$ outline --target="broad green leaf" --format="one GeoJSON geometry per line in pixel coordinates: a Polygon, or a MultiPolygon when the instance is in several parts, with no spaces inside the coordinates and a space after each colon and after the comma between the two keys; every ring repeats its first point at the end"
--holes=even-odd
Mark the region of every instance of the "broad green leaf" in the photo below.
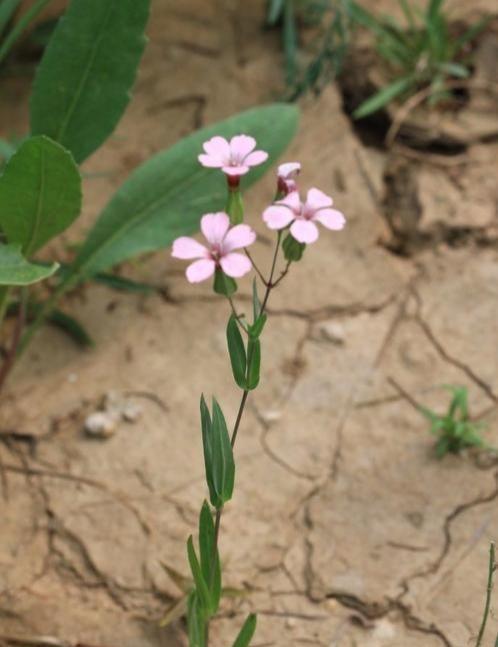
{"type": "Polygon", "coordinates": [[[250,337],[248,342],[247,361],[247,373],[246,388],[249,390],[253,390],[258,386],[260,377],[261,348],[259,339],[250,337]]]}
{"type": "Polygon", "coordinates": [[[199,537],[200,559],[201,569],[210,593],[211,605],[211,610],[213,614],[217,612],[221,596],[221,572],[219,554],[216,544],[215,527],[209,506],[205,500],[201,510],[199,522],[199,537]]]}
{"type": "Polygon", "coordinates": [[[187,549],[188,559],[190,567],[196,588],[196,591],[200,605],[207,618],[210,615],[212,606],[211,603],[211,599],[207,584],[204,578],[195,550],[192,536],[189,536],[187,543],[187,549]]]}
{"type": "Polygon", "coordinates": [[[246,370],[247,366],[246,359],[246,355],[244,343],[236,318],[232,315],[229,319],[226,332],[229,354],[234,378],[237,385],[242,389],[246,389],[246,370]]]}
{"type": "Polygon", "coordinates": [[[16,244],[7,244],[0,243],[0,285],[7,286],[26,286],[48,278],[55,273],[58,267],[57,262],[50,266],[31,263],[25,259],[21,252],[20,246],[16,244]]]}
{"type": "Polygon", "coordinates": [[[232,498],[234,485],[235,471],[235,467],[233,453],[225,419],[221,409],[215,398],[213,398],[212,437],[212,443],[213,479],[216,491],[221,500],[222,505],[232,498]]]}
{"type": "Polygon", "coordinates": [[[299,113],[297,107],[284,104],[275,104],[252,109],[197,132],[182,140],[166,151],[152,158],[136,170],[118,191],[101,214],[75,260],[73,281],[93,275],[141,253],[153,251],[168,245],[177,237],[196,231],[202,214],[224,209],[227,191],[225,178],[219,170],[207,169],[201,167],[196,157],[201,152],[203,142],[217,134],[228,138],[239,133],[246,133],[256,138],[258,146],[269,153],[269,160],[263,165],[254,168],[243,180],[247,186],[259,179],[284,150],[296,131],[299,113]]]}
{"type": "Polygon", "coordinates": [[[31,130],[33,134],[45,134],[69,149],[78,163],[82,162],[102,144],[113,131],[128,104],[138,65],[146,43],[144,32],[148,20],[150,0],[72,0],[66,14],[60,21],[50,41],[36,75],[31,102],[31,130]]]}
{"type": "Polygon", "coordinates": [[[254,635],[256,629],[257,619],[255,614],[250,614],[246,620],[238,636],[233,644],[233,647],[249,647],[251,641],[254,635]]]}
{"type": "Polygon", "coordinates": [[[10,159],[0,179],[0,226],[9,242],[21,245],[24,255],[29,257],[53,237],[66,229],[80,213],[81,205],[81,180],[78,169],[69,152],[45,136],[36,136],[27,139],[10,159]]]}
{"type": "Polygon", "coordinates": [[[413,79],[411,76],[401,78],[385,87],[364,102],[354,111],[353,116],[354,119],[361,119],[375,112],[389,103],[397,97],[403,94],[413,85],[413,79]]]}

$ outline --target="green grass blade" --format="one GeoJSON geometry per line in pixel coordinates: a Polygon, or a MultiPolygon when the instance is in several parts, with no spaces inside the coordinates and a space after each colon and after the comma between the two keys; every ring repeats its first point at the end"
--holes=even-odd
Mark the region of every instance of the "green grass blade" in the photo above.
{"type": "Polygon", "coordinates": [[[354,119],[361,119],[377,111],[385,106],[397,97],[405,93],[413,84],[413,79],[411,76],[401,78],[382,89],[360,105],[358,109],[354,111],[353,115],[354,119]]]}
{"type": "Polygon", "coordinates": [[[31,23],[52,0],[37,0],[22,16],[2,42],[0,46],[0,65],[26,29],[31,23]]]}

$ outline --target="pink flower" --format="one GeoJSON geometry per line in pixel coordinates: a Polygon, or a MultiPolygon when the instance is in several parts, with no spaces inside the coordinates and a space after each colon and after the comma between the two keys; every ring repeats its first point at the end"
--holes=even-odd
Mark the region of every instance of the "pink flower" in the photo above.
{"type": "Polygon", "coordinates": [[[278,170],[278,191],[286,195],[297,190],[297,184],[296,179],[301,170],[301,164],[298,162],[290,162],[279,165],[278,170]]]}
{"type": "Polygon", "coordinates": [[[198,156],[199,161],[204,167],[213,168],[221,168],[226,175],[231,176],[239,177],[247,173],[251,167],[259,165],[265,162],[269,154],[261,150],[254,150],[256,146],[256,141],[253,137],[243,134],[232,137],[230,141],[220,136],[215,136],[203,144],[204,153],[198,156]]]}
{"type": "Polygon", "coordinates": [[[270,206],[263,212],[263,218],[269,228],[278,230],[290,226],[290,231],[293,237],[300,243],[314,243],[318,238],[319,232],[315,223],[319,222],[328,229],[335,230],[341,230],[345,224],[345,219],[343,213],[331,208],[334,200],[316,188],[312,188],[307,193],[306,202],[302,202],[297,191],[290,192],[286,197],[270,206]]]}
{"type": "Polygon", "coordinates": [[[201,220],[201,230],[207,241],[207,246],[203,245],[190,237],[180,237],[173,242],[172,256],[179,259],[197,259],[187,267],[186,276],[189,282],[196,283],[206,280],[214,274],[216,268],[221,268],[226,275],[235,278],[241,277],[251,270],[251,262],[245,255],[233,252],[233,250],[247,247],[255,241],[256,235],[250,226],[243,223],[230,228],[229,216],[223,212],[204,214],[201,220]]]}

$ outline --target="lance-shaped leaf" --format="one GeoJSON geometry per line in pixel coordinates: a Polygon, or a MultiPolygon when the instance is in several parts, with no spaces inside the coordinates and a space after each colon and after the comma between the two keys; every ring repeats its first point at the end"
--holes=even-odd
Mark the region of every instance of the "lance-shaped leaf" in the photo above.
{"type": "Polygon", "coordinates": [[[128,104],[138,65],[146,43],[144,32],[148,20],[150,0],[72,0],[66,14],[60,21],[45,52],[34,82],[31,104],[31,129],[33,134],[46,134],[69,149],[79,164],[102,144],[113,131],[128,104]]]}
{"type": "Polygon", "coordinates": [[[206,617],[210,616],[212,607],[211,598],[207,583],[204,577],[194,546],[192,536],[189,536],[187,543],[187,549],[188,559],[196,590],[199,603],[206,617]]]}
{"type": "Polygon", "coordinates": [[[205,501],[201,510],[199,522],[199,537],[200,559],[201,569],[209,590],[211,602],[211,609],[213,614],[217,612],[221,596],[221,573],[219,553],[217,545],[215,526],[209,506],[205,501]]]}
{"type": "Polygon", "coordinates": [[[216,400],[213,397],[213,412],[212,419],[203,396],[200,404],[202,433],[207,484],[209,489],[211,504],[218,510],[232,497],[234,484],[235,467],[230,439],[223,414],[216,400]]]}
{"type": "Polygon", "coordinates": [[[45,265],[40,265],[27,261],[21,253],[20,246],[15,244],[6,245],[0,242],[0,285],[7,286],[24,286],[32,284],[47,278],[54,274],[59,266],[55,263],[50,266],[45,265]]]}
{"type": "Polygon", "coordinates": [[[206,626],[204,614],[197,592],[193,591],[189,596],[187,606],[187,619],[189,642],[189,647],[205,647],[206,643],[206,626]]]}
{"type": "Polygon", "coordinates": [[[9,243],[19,244],[25,256],[29,257],[53,237],[66,229],[80,213],[81,205],[81,180],[78,169],[70,153],[58,144],[43,135],[27,139],[10,159],[0,179],[0,227],[5,234],[9,243]]]}
{"type": "Polygon", "coordinates": [[[249,390],[253,390],[258,386],[260,377],[261,347],[259,339],[255,337],[250,336],[248,344],[247,359],[247,371],[246,388],[249,390]]]}
{"type": "Polygon", "coordinates": [[[246,620],[238,636],[233,645],[233,647],[249,647],[251,639],[254,635],[256,629],[257,619],[255,614],[250,614],[246,620]]]}
{"type": "Polygon", "coordinates": [[[81,249],[74,263],[72,282],[85,278],[142,253],[153,251],[170,244],[176,237],[196,231],[202,213],[223,210],[226,198],[226,181],[220,170],[206,169],[200,165],[197,158],[202,149],[203,142],[215,135],[230,137],[236,134],[245,133],[256,138],[258,145],[269,153],[269,159],[266,163],[251,170],[243,179],[244,186],[248,186],[260,178],[285,149],[296,131],[299,113],[297,107],[284,104],[273,104],[252,109],[199,131],[182,140],[166,151],[156,155],[133,172],[104,209],[81,249]]]}
{"type": "Polygon", "coordinates": [[[232,315],[228,321],[226,333],[229,353],[233,374],[236,384],[242,389],[246,389],[246,370],[247,366],[246,359],[246,353],[243,339],[236,318],[232,315]]]}
{"type": "Polygon", "coordinates": [[[235,475],[235,466],[230,438],[223,413],[217,401],[213,398],[212,432],[213,452],[212,456],[213,460],[213,480],[216,491],[223,504],[230,500],[233,494],[235,475]]]}

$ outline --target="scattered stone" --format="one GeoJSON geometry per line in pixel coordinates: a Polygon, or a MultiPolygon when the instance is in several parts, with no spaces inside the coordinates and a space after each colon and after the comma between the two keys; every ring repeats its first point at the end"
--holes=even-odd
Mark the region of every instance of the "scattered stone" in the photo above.
{"type": "Polygon", "coordinates": [[[346,336],[344,326],[340,323],[336,321],[329,321],[321,323],[318,329],[319,340],[329,342],[338,345],[344,345],[346,336]]]}
{"type": "Polygon", "coordinates": [[[86,419],[84,425],[84,430],[89,437],[103,439],[111,438],[116,432],[117,428],[117,418],[114,414],[104,411],[97,411],[89,415],[86,419]]]}

